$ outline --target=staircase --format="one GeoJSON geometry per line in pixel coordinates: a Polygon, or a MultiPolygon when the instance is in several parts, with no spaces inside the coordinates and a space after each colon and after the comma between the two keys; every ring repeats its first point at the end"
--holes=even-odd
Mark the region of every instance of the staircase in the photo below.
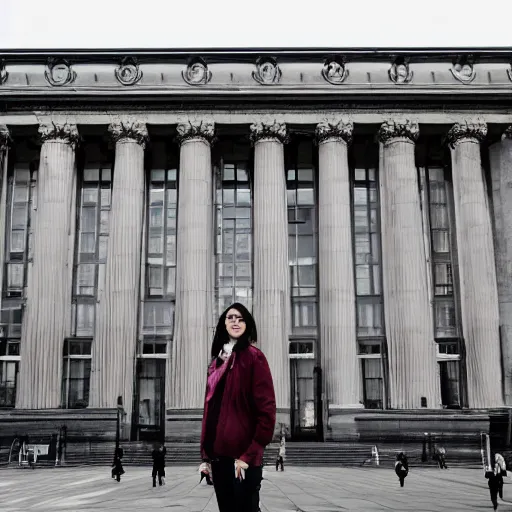
{"type": "MultiPolygon", "coordinates": [[[[286,466],[308,466],[349,467],[376,466],[376,461],[372,454],[372,445],[355,443],[286,442],[286,466]]],[[[83,445],[69,446],[66,453],[65,466],[90,465],[110,466],[113,458],[114,443],[90,443],[85,451],[83,445]]],[[[170,466],[199,466],[201,461],[199,443],[172,443],[166,445],[167,450],[166,463],[170,466]]],[[[379,450],[379,467],[393,468],[396,454],[403,449],[407,452],[410,467],[436,467],[437,463],[432,460],[422,462],[422,449],[412,449],[398,445],[380,445],[379,450]]],[[[151,452],[153,448],[152,443],[130,442],[120,443],[124,450],[123,464],[127,466],[152,466],[151,452]]],[[[478,449],[462,449],[456,451],[448,449],[447,462],[448,467],[481,468],[480,453],[478,449]]],[[[274,442],[265,449],[264,462],[265,466],[274,466],[280,445],[274,442]]]]}

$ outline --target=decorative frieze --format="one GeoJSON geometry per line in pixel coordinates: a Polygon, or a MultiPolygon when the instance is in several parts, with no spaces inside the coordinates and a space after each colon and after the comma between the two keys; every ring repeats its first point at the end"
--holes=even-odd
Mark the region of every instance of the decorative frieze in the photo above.
{"type": "Polygon", "coordinates": [[[59,123],[52,122],[40,124],[38,131],[41,142],[52,140],[64,142],[74,147],[78,145],[81,139],[76,125],[68,123],[59,123]]]}
{"type": "Polygon", "coordinates": [[[146,124],[140,121],[117,121],[110,124],[108,130],[113,142],[116,143],[124,139],[134,140],[144,148],[149,140],[149,137],[146,124]]]}
{"type": "Polygon", "coordinates": [[[129,86],[134,85],[140,81],[143,75],[143,73],[139,66],[137,59],[133,57],[125,57],[121,62],[119,66],[115,71],[115,75],[117,79],[122,85],[129,86]]]}
{"type": "Polygon", "coordinates": [[[211,71],[209,70],[206,62],[201,57],[196,57],[190,61],[185,71],[182,72],[183,79],[187,84],[196,86],[201,85],[205,85],[211,81],[212,75],[211,71]]]}
{"type": "Polygon", "coordinates": [[[335,56],[329,58],[325,60],[323,68],[321,73],[324,79],[329,83],[333,85],[337,85],[343,83],[348,76],[349,72],[345,65],[344,60],[342,56],[335,56]]]}
{"type": "Polygon", "coordinates": [[[351,121],[340,119],[342,120],[324,120],[318,124],[315,131],[316,141],[319,145],[328,140],[343,140],[347,145],[352,142],[353,124],[351,121]]]}
{"type": "Polygon", "coordinates": [[[288,143],[288,136],[286,124],[275,120],[272,122],[260,122],[252,124],[250,127],[251,135],[250,133],[251,142],[254,144],[259,141],[266,139],[271,140],[277,140],[282,143],[288,143]]]}
{"type": "Polygon", "coordinates": [[[9,146],[11,142],[11,138],[10,133],[6,125],[0,125],[0,151],[4,150],[9,146]]]}
{"type": "Polygon", "coordinates": [[[446,137],[446,142],[452,147],[464,140],[473,140],[479,142],[484,140],[487,134],[487,124],[479,120],[473,121],[464,121],[460,123],[455,123],[449,131],[446,137]]]}
{"type": "Polygon", "coordinates": [[[177,139],[180,145],[181,144],[188,140],[198,138],[204,139],[206,141],[211,145],[215,140],[215,124],[210,121],[189,121],[185,123],[181,123],[177,125],[177,139]]]}
{"type": "Polygon", "coordinates": [[[282,74],[275,58],[269,57],[263,57],[258,59],[256,63],[256,71],[253,71],[252,75],[255,81],[256,81],[262,85],[274,85],[280,82],[281,76],[282,74]]]}
{"type": "Polygon", "coordinates": [[[49,84],[53,86],[64,86],[73,83],[76,78],[76,72],[72,68],[71,64],[66,59],[57,59],[50,57],[47,62],[45,73],[45,77],[49,84]]]}
{"type": "Polygon", "coordinates": [[[378,138],[381,143],[385,144],[391,140],[397,138],[406,138],[415,143],[419,135],[419,126],[417,122],[409,120],[399,121],[391,120],[387,120],[379,127],[378,138]]]}

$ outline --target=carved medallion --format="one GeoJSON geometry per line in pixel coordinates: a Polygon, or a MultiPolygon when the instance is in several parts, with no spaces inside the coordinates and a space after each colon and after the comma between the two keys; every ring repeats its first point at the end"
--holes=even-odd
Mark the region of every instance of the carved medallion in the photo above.
{"type": "Polygon", "coordinates": [[[256,71],[253,71],[252,75],[254,80],[263,85],[274,85],[280,82],[281,75],[281,71],[275,59],[271,57],[262,57],[257,60],[256,65],[256,71]]]}
{"type": "Polygon", "coordinates": [[[316,139],[317,144],[321,144],[324,142],[331,140],[342,140],[348,144],[350,144],[352,140],[353,126],[352,122],[348,120],[338,119],[333,119],[331,120],[327,119],[318,124],[315,131],[316,139]]]}
{"type": "Polygon", "coordinates": [[[76,78],[76,73],[68,62],[64,59],[49,58],[47,64],[47,68],[45,71],[45,79],[53,86],[63,86],[72,83],[76,78]]]}
{"type": "Polygon", "coordinates": [[[381,143],[385,144],[393,139],[400,138],[406,138],[414,142],[418,139],[419,133],[419,126],[417,122],[408,120],[399,121],[391,120],[386,120],[380,127],[378,133],[378,138],[381,143]]]}
{"type": "Polygon", "coordinates": [[[407,84],[411,82],[413,77],[413,73],[410,69],[409,64],[407,59],[402,58],[398,58],[392,65],[388,72],[391,81],[396,84],[407,84]]]}
{"type": "Polygon", "coordinates": [[[455,123],[450,130],[449,130],[445,140],[450,146],[454,146],[465,139],[467,140],[480,142],[484,140],[487,135],[487,124],[479,119],[474,120],[467,120],[460,123],[455,123]]]}
{"type": "Polygon", "coordinates": [[[143,74],[139,66],[137,59],[133,57],[125,57],[121,62],[118,68],[115,69],[115,75],[117,79],[122,85],[129,86],[133,85],[139,82],[142,78],[143,74]]]}
{"type": "Polygon", "coordinates": [[[1,60],[0,63],[0,85],[4,84],[6,81],[8,77],[8,73],[5,66],[5,61],[1,60]]]}
{"type": "Polygon", "coordinates": [[[185,123],[181,123],[177,125],[177,139],[180,144],[190,139],[197,138],[201,138],[211,144],[215,141],[215,126],[213,122],[209,121],[189,121],[185,123]]]}
{"type": "Polygon", "coordinates": [[[471,83],[475,79],[476,75],[473,64],[472,56],[459,56],[452,66],[450,70],[455,79],[456,79],[462,83],[467,84],[471,83]]]}
{"type": "Polygon", "coordinates": [[[211,71],[209,71],[206,62],[200,58],[196,58],[189,62],[186,70],[182,72],[182,76],[185,82],[191,85],[205,85],[210,82],[212,75],[211,71]]]}
{"type": "Polygon", "coordinates": [[[337,85],[342,83],[347,77],[349,73],[345,65],[344,61],[342,57],[331,57],[326,59],[322,71],[322,75],[325,80],[333,85],[337,85]]]}

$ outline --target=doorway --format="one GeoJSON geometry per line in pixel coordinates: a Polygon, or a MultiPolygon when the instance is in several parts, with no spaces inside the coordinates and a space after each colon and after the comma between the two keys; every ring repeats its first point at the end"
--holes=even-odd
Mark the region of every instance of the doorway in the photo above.
{"type": "Polygon", "coordinates": [[[165,377],[166,359],[160,358],[139,358],[137,361],[136,384],[136,392],[134,396],[133,438],[138,441],[163,441],[165,437],[165,377]]]}
{"type": "Polygon", "coordinates": [[[321,373],[317,367],[313,349],[314,342],[300,342],[290,342],[290,355],[291,397],[291,435],[294,440],[305,440],[318,441],[320,436],[318,431],[321,426],[321,414],[319,414],[319,379],[321,379],[321,373]]]}

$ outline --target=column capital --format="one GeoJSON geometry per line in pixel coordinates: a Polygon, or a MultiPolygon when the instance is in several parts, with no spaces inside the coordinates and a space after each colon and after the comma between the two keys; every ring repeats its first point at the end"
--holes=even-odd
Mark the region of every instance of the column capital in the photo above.
{"type": "Polygon", "coordinates": [[[119,142],[123,140],[129,139],[134,141],[144,148],[149,140],[149,137],[146,124],[143,122],[134,120],[136,121],[115,121],[110,124],[108,130],[112,140],[115,143],[119,142]]]}
{"type": "Polygon", "coordinates": [[[508,139],[512,140],[512,125],[508,127],[507,127],[504,131],[501,138],[502,140],[507,139],[508,139]]]}
{"type": "Polygon", "coordinates": [[[253,144],[262,140],[269,139],[276,139],[283,144],[288,142],[288,136],[286,124],[276,120],[272,121],[265,121],[254,123],[249,127],[251,132],[250,137],[253,144]]]}
{"type": "Polygon", "coordinates": [[[190,139],[199,138],[205,140],[208,144],[212,144],[215,140],[215,124],[211,121],[192,121],[190,120],[186,122],[178,124],[176,129],[178,134],[177,139],[180,145],[190,139]]]}
{"type": "Polygon", "coordinates": [[[326,120],[322,121],[316,126],[315,135],[317,144],[319,145],[325,142],[332,140],[344,141],[347,145],[352,142],[353,124],[350,120],[336,119],[326,120]]]}
{"type": "Polygon", "coordinates": [[[66,123],[59,123],[51,122],[49,123],[44,123],[40,124],[38,131],[41,142],[44,143],[48,141],[57,141],[66,143],[75,148],[79,144],[81,139],[76,124],[66,123]]]}
{"type": "Polygon", "coordinates": [[[11,138],[10,133],[6,125],[0,125],[0,151],[4,150],[9,146],[11,142],[11,138]]]}
{"type": "Polygon", "coordinates": [[[460,123],[455,123],[448,132],[446,138],[446,142],[452,147],[465,140],[467,141],[478,142],[484,140],[487,134],[487,126],[485,122],[478,120],[472,121],[464,121],[460,123]]]}
{"type": "Polygon", "coordinates": [[[419,134],[419,126],[416,121],[406,120],[388,120],[383,122],[378,131],[378,138],[381,143],[385,144],[396,138],[406,138],[413,142],[417,141],[419,134]]]}

